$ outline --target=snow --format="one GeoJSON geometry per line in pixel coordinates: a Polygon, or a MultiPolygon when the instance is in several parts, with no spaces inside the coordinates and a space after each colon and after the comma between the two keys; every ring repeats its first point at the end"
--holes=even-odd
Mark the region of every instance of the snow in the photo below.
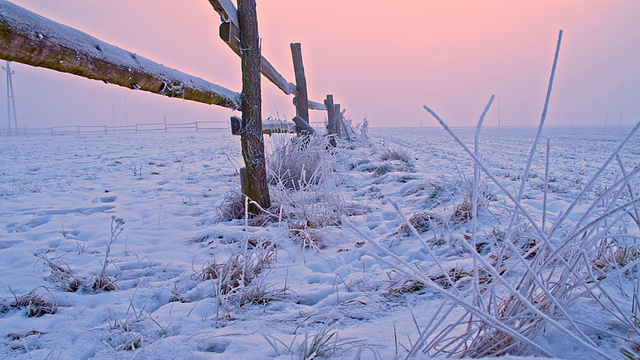
{"type": "MultiPolygon", "coordinates": [[[[419,337],[417,326],[426,326],[437,313],[444,295],[427,287],[411,292],[393,292],[392,285],[403,280],[381,249],[388,249],[429,276],[440,274],[432,258],[415,236],[400,230],[403,222],[393,203],[407,218],[423,209],[449,220],[467,179],[473,176],[473,162],[441,128],[370,129],[371,140],[339,150],[337,176],[344,201],[360,211],[343,219],[343,225],[320,229],[323,247],[305,250],[282,222],[246,228],[243,220],[217,222],[218,209],[227,194],[238,187],[238,169],[241,159],[239,140],[226,132],[71,136],[5,137],[0,145],[0,311],[0,358],[99,359],[300,359],[299,350],[305,339],[325,331],[337,333],[341,342],[330,358],[392,359],[406,357],[406,348],[419,337]],[[276,244],[276,259],[252,281],[277,291],[278,297],[267,303],[243,305],[222,301],[214,279],[203,279],[201,273],[207,262],[222,262],[249,238],[276,244]],[[105,269],[117,290],[66,292],[58,288],[47,260],[71,271],[74,277],[86,281],[99,275],[111,242],[105,269]],[[58,305],[56,313],[28,318],[28,307],[9,307],[16,298],[33,292],[58,305]],[[123,232],[112,241],[113,217],[125,220],[123,232]],[[381,160],[389,148],[412,159],[381,160]],[[371,239],[365,241],[354,229],[371,239]]],[[[546,208],[548,225],[553,223],[631,129],[614,127],[566,128],[546,128],[543,135],[551,139],[551,190],[546,208]]],[[[517,190],[535,130],[531,128],[485,128],[480,139],[481,158],[506,188],[517,190]]],[[[608,329],[606,333],[584,328],[602,350],[616,359],[625,343],[611,334],[625,337],[629,329],[602,310],[592,297],[577,297],[568,310],[589,324],[608,329]]],[[[426,241],[435,244],[432,249],[444,267],[472,272],[474,264],[461,242],[471,232],[469,223],[456,224],[446,238],[432,230],[424,233],[426,241]]],[[[558,358],[601,359],[551,325],[532,340],[558,358]]],[[[539,220],[543,208],[544,150],[537,150],[522,204],[539,220]]],[[[504,215],[504,197],[490,181],[486,185],[495,198],[478,217],[479,232],[489,232],[510,219],[504,215]]],[[[600,179],[568,223],[576,223],[593,199],[621,176],[612,166],[600,179]]],[[[630,305],[636,273],[619,274],[622,288],[614,293],[622,308],[630,305]]],[[[640,164],[640,139],[636,134],[620,157],[629,169],[640,164]]],[[[453,129],[467,144],[473,144],[473,128],[453,129]]],[[[637,175],[633,187],[640,188],[637,175]]]]}

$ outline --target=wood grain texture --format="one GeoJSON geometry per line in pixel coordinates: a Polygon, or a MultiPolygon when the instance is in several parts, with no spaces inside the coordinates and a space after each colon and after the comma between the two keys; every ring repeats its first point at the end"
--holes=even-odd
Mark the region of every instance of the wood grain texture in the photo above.
{"type": "Polygon", "coordinates": [[[200,78],[169,68],[131,52],[104,42],[83,32],[53,21],[6,1],[0,1],[0,58],[38,67],[43,67],[137,90],[146,91],[172,97],[236,109],[240,109],[240,94],[200,78]]]}

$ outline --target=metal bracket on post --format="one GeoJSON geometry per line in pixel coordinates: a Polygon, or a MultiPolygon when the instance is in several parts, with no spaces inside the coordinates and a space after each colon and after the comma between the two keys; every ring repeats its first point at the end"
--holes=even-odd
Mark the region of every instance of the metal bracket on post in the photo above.
{"type": "Polygon", "coordinates": [[[240,135],[242,131],[242,120],[240,117],[236,116],[231,116],[230,121],[231,131],[232,135],[240,135]]]}

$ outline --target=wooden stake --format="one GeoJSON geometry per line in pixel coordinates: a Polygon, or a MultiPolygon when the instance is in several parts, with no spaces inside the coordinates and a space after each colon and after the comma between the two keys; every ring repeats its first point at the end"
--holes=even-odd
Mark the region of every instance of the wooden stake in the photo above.
{"type": "MultiPolygon", "coordinates": [[[[309,102],[308,97],[306,77],[304,69],[301,47],[301,43],[291,43],[290,45],[294,67],[297,94],[295,99],[296,109],[296,113],[309,124],[309,102]]],[[[299,133],[300,128],[295,130],[299,133]]]]}
{"type": "Polygon", "coordinates": [[[330,138],[329,142],[334,148],[337,144],[335,138],[336,131],[335,116],[335,106],[333,101],[333,95],[329,94],[326,98],[324,102],[327,109],[327,125],[328,135],[330,138]]]}
{"type": "Polygon", "coordinates": [[[337,137],[342,138],[342,130],[341,111],[340,112],[341,105],[339,104],[335,104],[334,107],[334,119],[335,133],[337,137]]]}
{"type": "Polygon", "coordinates": [[[246,168],[245,188],[243,190],[243,194],[260,205],[250,204],[249,210],[256,215],[261,212],[260,208],[266,209],[271,206],[267,177],[263,135],[262,130],[261,103],[261,76],[260,69],[261,53],[255,0],[238,0],[238,15],[240,27],[242,78],[242,121],[241,142],[242,152],[246,168]]]}

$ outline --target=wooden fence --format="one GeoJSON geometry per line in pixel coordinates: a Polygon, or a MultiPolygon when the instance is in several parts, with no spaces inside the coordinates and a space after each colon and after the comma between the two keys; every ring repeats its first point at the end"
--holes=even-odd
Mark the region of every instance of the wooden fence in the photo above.
{"type": "MultiPolygon", "coordinates": [[[[216,105],[242,111],[242,118],[232,117],[230,126],[241,138],[242,151],[246,169],[241,172],[242,191],[251,201],[251,212],[256,213],[270,206],[264,147],[261,107],[261,73],[287,95],[294,95],[296,132],[316,132],[309,124],[308,109],[327,111],[328,124],[327,129],[335,144],[334,136],[339,136],[343,129],[347,130],[339,104],[335,104],[332,95],[328,95],[323,104],[308,100],[306,79],[302,59],[301,44],[290,43],[296,83],[288,82],[261,54],[255,0],[237,0],[237,9],[230,0],[208,0],[214,10],[220,15],[221,21],[219,32],[221,39],[241,58],[242,80],[242,90],[241,94],[197,77],[169,68],[131,52],[109,44],[80,31],[55,22],[4,0],[0,0],[0,58],[69,73],[125,87],[198,102],[216,105]]],[[[83,128],[98,132],[109,128],[78,127],[73,128],[63,127],[58,132],[80,132],[83,128]]],[[[136,126],[125,130],[134,132],[141,129],[136,126]]]]}
{"type": "MultiPolygon", "coordinates": [[[[230,123],[226,121],[195,121],[189,122],[170,123],[166,122],[150,123],[144,123],[128,125],[68,125],[34,128],[21,127],[23,128],[12,128],[11,134],[8,134],[7,129],[0,129],[0,136],[18,135],[25,136],[50,135],[56,136],[61,135],[75,135],[73,136],[124,134],[149,133],[165,133],[231,131],[230,123]]],[[[287,121],[280,121],[273,123],[268,120],[263,123],[263,134],[280,133],[288,133],[295,132],[295,124],[287,121]]],[[[324,126],[324,122],[313,122],[309,125],[320,126],[324,126]]]]}
{"type": "MultiPolygon", "coordinates": [[[[26,136],[39,135],[87,135],[135,133],[157,133],[180,132],[200,132],[229,130],[229,123],[225,121],[197,121],[193,122],[189,122],[171,123],[165,122],[110,126],[108,125],[72,125],[56,126],[36,128],[28,128],[24,127],[12,130],[12,135],[18,134],[26,136]]],[[[6,129],[0,129],[0,136],[8,135],[6,129]]]]}

